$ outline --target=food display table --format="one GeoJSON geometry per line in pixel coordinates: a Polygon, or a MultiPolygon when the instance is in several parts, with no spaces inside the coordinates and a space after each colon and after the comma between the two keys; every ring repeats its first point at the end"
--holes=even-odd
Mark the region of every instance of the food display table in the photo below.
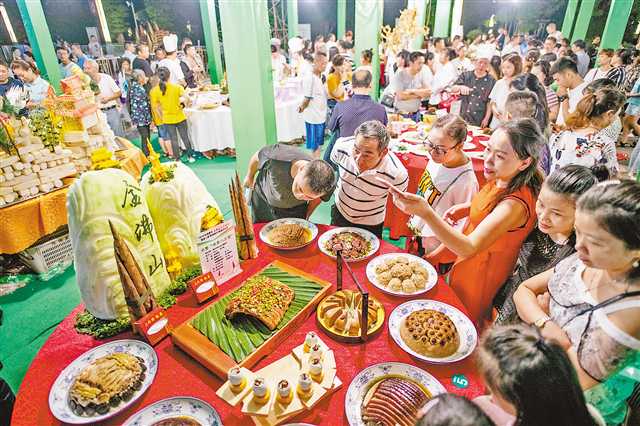
{"type": "MultiPolygon", "coordinates": [[[[314,330],[335,353],[338,376],[343,383],[342,388],[321,402],[312,411],[301,414],[292,420],[323,425],[346,424],[344,409],[345,394],[349,385],[358,372],[371,365],[388,361],[404,362],[418,366],[435,376],[448,390],[472,398],[483,393],[483,387],[476,374],[472,357],[450,365],[433,365],[414,359],[395,344],[388,332],[386,319],[382,332],[363,344],[338,343],[318,329],[314,312],[286,341],[254,367],[255,371],[281,358],[303,342],[307,332],[314,330]],[[463,374],[470,384],[465,388],[459,388],[452,384],[452,375],[463,374]]],[[[15,426],[59,424],[48,409],[48,397],[51,386],[58,375],[67,365],[84,352],[103,343],[85,335],[77,334],[74,328],[74,317],[84,307],[78,306],[55,330],[31,364],[18,393],[11,424],[15,426]]],[[[225,425],[245,425],[253,423],[240,413],[240,407],[231,407],[216,396],[215,392],[223,382],[189,356],[173,345],[170,338],[166,338],[154,347],[159,359],[159,370],[149,390],[128,409],[101,424],[121,424],[130,416],[152,403],[172,396],[187,395],[205,400],[216,409],[225,425]]],[[[320,252],[315,241],[305,248],[294,251],[274,251],[258,240],[260,253],[257,259],[242,262],[243,273],[221,286],[221,296],[234,289],[246,279],[276,259],[333,283],[335,290],[336,262],[320,252]]],[[[410,299],[390,296],[381,292],[366,280],[365,269],[367,261],[351,264],[355,274],[370,293],[384,305],[387,319],[395,307],[410,299]]],[[[184,322],[207,305],[198,306],[190,293],[179,297],[177,304],[168,310],[169,321],[174,326],[184,322]]],[[[413,298],[432,299],[444,302],[464,311],[464,307],[451,289],[440,278],[437,285],[426,294],[413,298]]],[[[399,251],[394,246],[381,241],[380,254],[399,251]]],[[[132,333],[123,333],[113,339],[132,338],[132,333]]],[[[345,288],[355,288],[349,277],[345,279],[345,288]]],[[[320,234],[328,230],[329,226],[319,225],[320,234]]],[[[256,225],[257,236],[262,225],[256,225]]]]}
{"type": "MultiPolygon", "coordinates": [[[[67,186],[57,190],[14,204],[0,208],[0,254],[14,254],[26,249],[42,238],[54,232],[59,228],[67,224],[66,198],[67,186]]],[[[135,179],[139,180],[143,167],[148,162],[142,151],[128,141],[124,141],[126,149],[117,152],[116,156],[120,162],[122,169],[132,175],[135,179]]],[[[69,179],[66,184],[70,184],[74,179],[69,179]]]]}
{"type": "MultiPolygon", "coordinates": [[[[213,149],[220,150],[227,148],[235,148],[235,143],[231,111],[230,107],[222,105],[212,109],[204,109],[197,103],[193,106],[184,110],[187,117],[190,135],[194,150],[201,152],[209,151],[213,149]]],[[[277,140],[287,142],[302,137],[305,132],[304,121],[297,109],[302,101],[302,97],[297,97],[293,99],[276,100],[275,105],[277,140]]]]}
{"type": "MultiPolygon", "coordinates": [[[[407,191],[415,194],[417,190],[420,179],[429,161],[428,157],[419,155],[409,152],[395,153],[408,171],[409,181],[407,191]]],[[[389,232],[390,238],[395,239],[405,236],[414,236],[406,224],[410,217],[401,211],[395,206],[390,196],[387,203],[387,208],[384,226],[389,228],[389,232]]],[[[482,159],[478,158],[471,158],[473,168],[480,186],[484,185],[485,181],[483,170],[484,165],[482,159]]],[[[476,149],[469,152],[483,152],[484,146],[479,142],[488,140],[489,136],[474,136],[471,142],[476,145],[476,149]]],[[[402,133],[399,140],[403,141],[402,133]]]]}

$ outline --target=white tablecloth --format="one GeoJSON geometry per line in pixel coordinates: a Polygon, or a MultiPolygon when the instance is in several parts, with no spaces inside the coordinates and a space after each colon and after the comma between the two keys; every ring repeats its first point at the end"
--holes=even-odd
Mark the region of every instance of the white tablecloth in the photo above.
{"type": "MultiPolygon", "coordinates": [[[[188,108],[184,110],[188,120],[189,130],[194,150],[202,152],[214,149],[221,150],[228,147],[235,148],[231,111],[230,107],[220,106],[214,109],[203,110],[195,108],[188,108]]],[[[276,117],[277,139],[280,143],[303,137],[305,131],[304,121],[301,114],[296,111],[303,99],[299,98],[283,102],[276,102],[276,117]]]]}

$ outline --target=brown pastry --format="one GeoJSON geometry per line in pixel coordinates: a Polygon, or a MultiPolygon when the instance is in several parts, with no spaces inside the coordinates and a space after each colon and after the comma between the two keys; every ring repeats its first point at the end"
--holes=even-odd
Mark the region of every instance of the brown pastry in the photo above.
{"type": "MultiPolygon", "coordinates": [[[[360,327],[362,300],[362,294],[351,290],[341,290],[327,297],[321,302],[319,308],[320,316],[328,327],[339,333],[355,336],[360,335],[360,327]]],[[[368,328],[369,330],[377,323],[379,303],[369,296],[368,307],[368,328]]]]}
{"type": "Polygon", "coordinates": [[[454,324],[449,317],[439,311],[426,309],[413,312],[403,320],[400,330],[401,336],[403,340],[411,349],[417,353],[425,356],[443,358],[451,355],[455,353],[459,347],[460,341],[458,332],[454,324]]]}

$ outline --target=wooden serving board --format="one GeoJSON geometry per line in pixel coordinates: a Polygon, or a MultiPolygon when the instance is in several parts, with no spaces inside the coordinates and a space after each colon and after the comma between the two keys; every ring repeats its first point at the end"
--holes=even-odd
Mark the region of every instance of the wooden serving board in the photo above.
{"type": "MultiPolygon", "coordinates": [[[[314,276],[280,261],[276,260],[265,267],[254,275],[258,275],[271,266],[278,268],[285,272],[302,277],[323,287],[288,323],[275,333],[246,358],[238,363],[228,355],[207,337],[192,326],[191,322],[198,314],[173,329],[171,336],[173,343],[195,359],[221,379],[226,382],[228,370],[237,365],[241,367],[251,368],[261,359],[270,353],[285,340],[288,335],[305,321],[319,303],[331,290],[331,283],[314,276]]],[[[244,284],[243,281],[237,288],[244,284]]]]}

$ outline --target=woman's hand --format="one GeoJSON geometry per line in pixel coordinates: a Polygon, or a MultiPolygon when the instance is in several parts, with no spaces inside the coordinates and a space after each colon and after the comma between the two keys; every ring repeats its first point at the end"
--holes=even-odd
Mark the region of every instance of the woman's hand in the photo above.
{"type": "Polygon", "coordinates": [[[566,332],[557,324],[551,320],[548,320],[545,324],[541,331],[542,336],[546,339],[553,340],[559,344],[563,349],[568,350],[572,344],[566,332]]]}
{"type": "Polygon", "coordinates": [[[453,226],[455,226],[457,222],[467,217],[468,217],[470,208],[469,203],[459,204],[451,206],[444,214],[443,217],[444,220],[453,226]]]}
{"type": "Polygon", "coordinates": [[[547,291],[546,293],[540,294],[536,296],[538,305],[547,315],[549,314],[550,296],[549,292],[547,291]]]}
{"type": "Polygon", "coordinates": [[[411,215],[415,215],[423,217],[429,214],[432,209],[423,197],[406,192],[399,191],[395,186],[382,179],[377,179],[387,187],[393,196],[393,200],[396,206],[405,213],[411,215]]]}

